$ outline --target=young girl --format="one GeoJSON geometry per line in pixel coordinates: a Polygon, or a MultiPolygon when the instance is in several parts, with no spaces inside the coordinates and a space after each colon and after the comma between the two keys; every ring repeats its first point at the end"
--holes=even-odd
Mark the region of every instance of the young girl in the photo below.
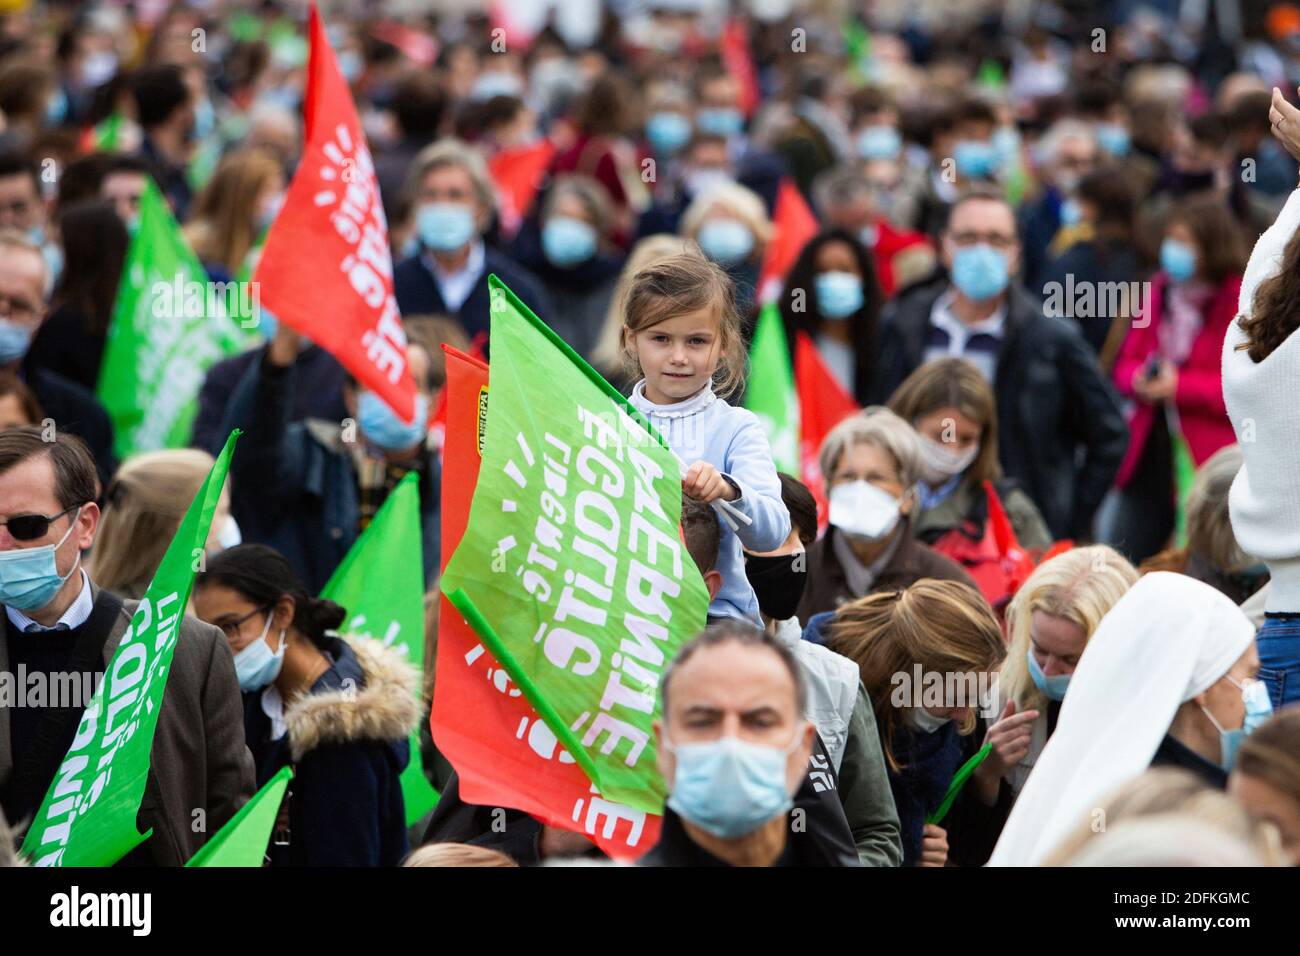
{"type": "Polygon", "coordinates": [[[742,548],[764,553],[779,548],[790,533],[790,518],[781,498],[781,487],[763,430],[753,413],[722,400],[742,386],[745,360],[731,281],[719,267],[697,253],[671,256],[634,274],[624,304],[623,356],[637,382],[630,399],[689,468],[682,481],[684,494],[705,504],[724,500],[742,519],[734,532],[724,519],[717,565],[724,583],[709,607],[710,618],[740,617],[762,626],[758,601],[746,578],[742,548]]]}

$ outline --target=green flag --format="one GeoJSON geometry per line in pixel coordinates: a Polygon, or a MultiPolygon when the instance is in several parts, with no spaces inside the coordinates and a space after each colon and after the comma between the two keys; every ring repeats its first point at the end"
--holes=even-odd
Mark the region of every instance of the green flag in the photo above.
{"type": "Polygon", "coordinates": [[[251,310],[255,295],[251,284],[211,282],[196,256],[187,245],[168,206],[150,179],[141,198],[139,225],[131,240],[109,329],[97,392],[111,417],[115,433],[115,451],[120,458],[139,451],[187,446],[197,406],[197,395],[207,371],[216,361],[239,352],[251,342],[251,330],[242,329],[229,313],[251,310]]]}
{"type": "Polygon", "coordinates": [[[266,850],[283,797],[293,773],[291,766],[284,766],[184,865],[188,867],[259,867],[263,865],[266,850]]]}
{"type": "Polygon", "coordinates": [[[93,134],[96,149],[101,151],[112,152],[118,151],[124,117],[121,113],[115,110],[102,121],[94,127],[93,134]]]}
{"type": "Polygon", "coordinates": [[[186,513],[80,721],[72,745],[63,760],[25,838],[21,852],[39,866],[109,866],[151,835],[136,832],[136,818],[146,785],[152,741],[178,634],[238,434],[233,431],[186,513]]]}
{"type": "MultiPolygon", "coordinates": [[[[320,596],[342,605],[350,614],[341,629],[347,634],[373,638],[400,650],[417,672],[422,672],[424,652],[424,586],[418,474],[405,474],[329,579],[320,596]]],[[[411,759],[401,776],[408,825],[417,821],[435,805],[439,796],[424,776],[418,731],[411,733],[411,759]]]]}
{"type": "Polygon", "coordinates": [[[709,598],[703,581],[680,539],[681,464],[637,412],[495,277],[490,275],[492,363],[483,459],[465,534],[442,576],[441,588],[606,799],[660,814],[666,790],[656,767],[652,722],[658,714],[658,681],[680,645],[704,626],[709,598]]]}
{"type": "Polygon", "coordinates": [[[764,428],[777,470],[793,475],[800,475],[800,422],[798,397],[783,323],[776,303],[768,303],[761,309],[750,348],[751,381],[762,383],[761,387],[747,389],[743,406],[755,414],[764,428]]]}
{"type": "Polygon", "coordinates": [[[1196,465],[1188,443],[1175,416],[1170,416],[1169,426],[1172,446],[1173,472],[1176,507],[1175,546],[1181,548],[1186,547],[1187,537],[1187,527],[1186,523],[1187,505],[1196,472],[1196,465]]]}

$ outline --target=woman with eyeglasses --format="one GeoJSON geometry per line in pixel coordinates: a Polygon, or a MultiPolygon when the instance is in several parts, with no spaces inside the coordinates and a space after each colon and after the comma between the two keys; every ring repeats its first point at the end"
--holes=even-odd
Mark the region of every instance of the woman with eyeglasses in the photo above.
{"type": "Polygon", "coordinates": [[[267,854],[272,866],[397,866],[408,851],[404,804],[399,777],[409,761],[408,737],[419,717],[414,671],[398,653],[367,637],[344,640],[335,634],[348,613],[336,603],[308,595],[281,554],[263,545],[238,545],[211,558],[196,578],[193,599],[196,616],[221,628],[230,644],[244,701],[245,735],[255,762],[259,788],[287,764],[295,769],[267,854]]]}

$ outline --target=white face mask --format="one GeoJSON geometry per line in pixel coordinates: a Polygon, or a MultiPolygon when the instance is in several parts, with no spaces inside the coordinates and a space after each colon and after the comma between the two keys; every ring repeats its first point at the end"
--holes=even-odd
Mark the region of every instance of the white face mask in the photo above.
{"type": "Polygon", "coordinates": [[[910,725],[922,733],[933,733],[941,728],[952,719],[948,717],[938,717],[930,713],[920,706],[907,709],[907,720],[910,725]]]}
{"type": "Polygon", "coordinates": [[[977,457],[980,447],[977,442],[962,453],[947,443],[937,442],[925,435],[920,435],[923,464],[922,478],[933,488],[942,485],[956,475],[963,473],[977,457]]]}
{"type": "Polygon", "coordinates": [[[872,542],[880,541],[890,534],[897,524],[900,516],[900,500],[867,481],[859,480],[836,485],[831,488],[829,499],[829,522],[849,536],[872,542]]]}

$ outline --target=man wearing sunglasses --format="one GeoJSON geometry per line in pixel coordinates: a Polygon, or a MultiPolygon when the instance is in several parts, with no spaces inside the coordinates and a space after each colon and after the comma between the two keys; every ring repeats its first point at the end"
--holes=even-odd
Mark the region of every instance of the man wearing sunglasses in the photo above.
{"type": "MultiPolygon", "coordinates": [[[[84,675],[94,674],[96,685],[120,643],[138,606],[96,586],[83,566],[82,555],[93,546],[100,518],[95,464],[81,439],[59,431],[51,442],[40,427],[20,427],[0,431],[0,649],[0,673],[8,685],[32,687],[37,674],[50,693],[0,705],[0,808],[11,823],[22,826],[36,813],[75,736],[88,698],[83,698],[84,675]]],[[[253,794],[253,763],[244,742],[241,699],[233,663],[224,635],[215,628],[187,615],[182,620],[153,741],[148,779],[136,822],[140,833],[153,827],[153,835],[124,857],[123,865],[182,865],[253,794]]]]}

